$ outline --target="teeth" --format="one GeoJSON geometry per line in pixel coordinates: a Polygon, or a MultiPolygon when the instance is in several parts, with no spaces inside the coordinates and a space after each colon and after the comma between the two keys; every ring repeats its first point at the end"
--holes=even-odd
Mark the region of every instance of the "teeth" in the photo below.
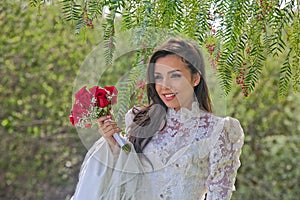
{"type": "Polygon", "coordinates": [[[175,96],[175,94],[166,94],[165,96],[168,98],[175,96]]]}

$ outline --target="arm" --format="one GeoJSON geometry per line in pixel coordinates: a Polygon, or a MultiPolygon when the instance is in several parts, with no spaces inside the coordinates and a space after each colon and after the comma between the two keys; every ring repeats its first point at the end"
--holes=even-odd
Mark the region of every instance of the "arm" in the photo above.
{"type": "Polygon", "coordinates": [[[91,147],[86,155],[80,170],[78,183],[73,197],[71,198],[75,200],[92,199],[90,200],[97,199],[98,195],[105,191],[107,185],[110,181],[116,161],[115,157],[110,149],[108,142],[106,142],[104,138],[101,138],[91,147]]]}
{"type": "Polygon", "coordinates": [[[234,189],[234,185],[237,171],[240,166],[239,156],[240,156],[244,138],[244,134],[242,129],[238,120],[228,117],[224,119],[224,127],[216,143],[212,149],[209,156],[210,172],[207,183],[208,187],[207,200],[220,200],[230,199],[234,189]]]}
{"type": "MultiPolygon", "coordinates": [[[[71,200],[82,200],[86,199],[93,200],[99,199],[99,197],[107,192],[107,188],[111,185],[117,185],[112,183],[114,181],[118,182],[119,178],[115,177],[119,177],[119,174],[116,174],[115,169],[117,169],[117,172],[121,171],[127,167],[132,168],[136,166],[132,166],[128,164],[133,163],[131,158],[129,158],[125,153],[121,152],[119,147],[112,136],[114,127],[117,129],[117,127],[114,121],[106,122],[110,126],[104,126],[105,123],[103,121],[107,120],[107,115],[98,120],[104,130],[101,134],[107,133],[102,137],[91,147],[86,155],[80,170],[79,179],[75,192],[71,200]]],[[[127,119],[127,123],[129,123],[129,119],[127,119]]]]}

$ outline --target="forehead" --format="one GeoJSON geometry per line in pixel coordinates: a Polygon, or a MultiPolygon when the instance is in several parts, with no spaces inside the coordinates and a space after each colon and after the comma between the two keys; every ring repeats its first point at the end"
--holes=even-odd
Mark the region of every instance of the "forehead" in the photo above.
{"type": "Polygon", "coordinates": [[[182,58],[181,57],[174,54],[170,54],[163,57],[158,58],[155,63],[155,72],[162,72],[167,71],[178,70],[183,72],[187,71],[187,72],[189,71],[188,64],[184,62],[182,58]]]}

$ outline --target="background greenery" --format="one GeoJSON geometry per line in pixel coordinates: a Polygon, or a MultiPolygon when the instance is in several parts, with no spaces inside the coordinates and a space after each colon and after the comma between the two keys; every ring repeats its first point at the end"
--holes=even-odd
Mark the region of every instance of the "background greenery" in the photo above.
{"type": "MultiPolygon", "coordinates": [[[[95,29],[82,28],[80,34],[74,34],[74,25],[64,22],[57,6],[43,6],[39,8],[31,8],[27,3],[5,0],[0,8],[0,102],[1,106],[0,119],[0,199],[68,199],[75,189],[80,165],[86,150],[79,137],[76,130],[70,125],[68,117],[72,102],[72,92],[77,73],[86,56],[100,43],[104,33],[101,20],[95,21],[95,29]]],[[[246,138],[241,158],[242,164],[237,177],[237,190],[233,195],[233,199],[296,199],[300,194],[298,187],[300,183],[300,171],[298,170],[300,161],[300,138],[299,94],[289,93],[283,98],[278,97],[278,84],[280,77],[278,67],[285,61],[280,56],[276,59],[269,59],[265,64],[258,84],[253,93],[247,98],[242,94],[240,86],[235,86],[226,98],[226,114],[238,118],[244,128],[246,138]]],[[[116,70],[108,71],[103,84],[112,84],[114,80],[124,73],[124,68],[117,66],[116,70]]]]}

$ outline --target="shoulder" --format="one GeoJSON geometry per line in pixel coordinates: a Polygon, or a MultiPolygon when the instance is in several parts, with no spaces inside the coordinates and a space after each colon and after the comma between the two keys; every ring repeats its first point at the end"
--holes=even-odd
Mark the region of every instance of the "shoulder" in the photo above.
{"type": "Polygon", "coordinates": [[[244,133],[239,121],[237,119],[230,117],[221,117],[215,125],[213,129],[214,130],[212,134],[211,135],[211,146],[210,153],[212,157],[218,160],[223,158],[226,159],[230,158],[234,155],[238,157],[239,157],[242,146],[243,148],[244,140],[244,133]]]}
{"type": "Polygon", "coordinates": [[[224,124],[224,133],[229,137],[230,141],[234,141],[234,142],[245,139],[244,138],[244,133],[242,127],[240,123],[237,119],[230,117],[225,117],[227,118],[223,118],[224,124]]]}
{"type": "Polygon", "coordinates": [[[239,147],[243,145],[244,141],[244,132],[239,120],[236,119],[231,117],[223,117],[225,118],[220,118],[219,125],[221,128],[222,126],[219,139],[225,140],[226,141],[229,143],[238,145],[239,147]]]}
{"type": "Polygon", "coordinates": [[[226,138],[232,142],[234,143],[236,142],[243,141],[244,137],[244,134],[243,129],[238,119],[229,116],[225,117],[220,117],[210,113],[207,113],[206,116],[209,120],[207,121],[213,122],[210,124],[214,127],[211,127],[214,136],[217,136],[217,138],[226,138]]]}
{"type": "Polygon", "coordinates": [[[226,128],[226,130],[231,130],[238,131],[236,130],[242,131],[242,128],[240,123],[238,119],[230,117],[226,117],[221,119],[224,121],[224,128],[226,128]]]}

